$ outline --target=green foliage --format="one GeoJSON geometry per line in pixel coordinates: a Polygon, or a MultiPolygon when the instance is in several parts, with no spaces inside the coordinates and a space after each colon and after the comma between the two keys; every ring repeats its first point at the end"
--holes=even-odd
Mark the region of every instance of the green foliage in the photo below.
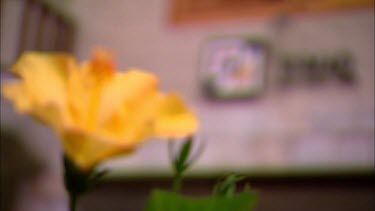
{"type": "Polygon", "coordinates": [[[183,196],[176,191],[170,192],[159,190],[154,190],[147,204],[145,211],[197,211],[195,210],[204,211],[252,211],[256,204],[257,200],[257,194],[251,190],[247,183],[243,192],[236,194],[236,183],[239,181],[244,179],[244,177],[232,173],[220,180],[214,187],[212,196],[198,198],[183,196]]]}
{"type": "Polygon", "coordinates": [[[183,173],[189,166],[188,158],[189,158],[190,153],[192,145],[192,139],[191,137],[187,139],[187,140],[183,145],[178,155],[173,162],[174,166],[175,173],[178,174],[183,174],[183,173]]]}
{"type": "MultiPolygon", "coordinates": [[[[192,162],[193,161],[189,160],[192,146],[192,141],[193,143],[192,137],[187,138],[187,139],[179,150],[177,154],[177,156],[172,156],[173,169],[174,171],[173,185],[172,189],[176,192],[180,191],[182,185],[182,181],[184,172],[188,169],[192,162]]],[[[172,155],[172,145],[170,145],[170,152],[172,155]]],[[[169,142],[172,143],[174,142],[169,142]]]]}
{"type": "Polygon", "coordinates": [[[245,192],[235,195],[231,197],[217,196],[213,196],[200,198],[196,198],[184,196],[173,192],[168,192],[160,190],[154,190],[148,203],[146,207],[145,211],[206,211],[252,211],[256,203],[257,199],[257,194],[250,192],[245,192]]]}
{"type": "Polygon", "coordinates": [[[190,197],[179,194],[182,184],[183,174],[198,156],[199,154],[195,156],[190,156],[193,142],[192,137],[189,137],[183,144],[175,156],[172,155],[172,146],[173,142],[170,142],[169,148],[173,166],[174,173],[173,184],[173,192],[171,192],[160,190],[154,190],[146,206],[145,211],[225,211],[252,211],[257,201],[257,195],[251,191],[248,185],[245,185],[244,192],[236,194],[236,183],[245,178],[232,173],[223,178],[214,186],[213,193],[211,196],[198,198],[190,197]]]}
{"type": "MultiPolygon", "coordinates": [[[[233,196],[236,190],[236,184],[237,182],[242,180],[246,177],[242,176],[240,176],[233,173],[231,174],[230,174],[224,178],[216,184],[213,190],[213,194],[217,196],[220,196],[229,197],[233,196]]],[[[245,190],[249,191],[249,186],[247,185],[245,190]]]]}

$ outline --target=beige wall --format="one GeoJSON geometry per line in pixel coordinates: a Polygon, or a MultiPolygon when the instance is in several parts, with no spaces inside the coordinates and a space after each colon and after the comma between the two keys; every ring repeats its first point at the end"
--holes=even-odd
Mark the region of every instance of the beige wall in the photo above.
{"type": "MultiPolygon", "coordinates": [[[[247,169],[253,167],[267,166],[322,165],[354,165],[373,166],[374,144],[374,58],[374,14],[372,10],[301,16],[290,19],[287,25],[280,32],[275,26],[275,19],[245,19],[220,23],[173,26],[168,21],[169,0],[71,0],[71,7],[77,21],[78,31],[76,45],[76,54],[80,60],[86,59],[94,47],[101,46],[116,52],[117,62],[121,70],[133,67],[149,70],[159,76],[162,89],[166,91],[179,91],[199,115],[202,121],[200,135],[206,142],[206,151],[196,168],[201,169],[206,167],[217,168],[247,169]],[[225,104],[210,102],[201,97],[199,86],[198,62],[200,49],[204,40],[215,35],[260,35],[270,39],[273,44],[275,51],[270,70],[271,82],[264,96],[257,101],[225,104]],[[277,53],[284,51],[328,54],[342,49],[349,50],[354,54],[359,78],[357,85],[353,87],[345,87],[333,84],[313,88],[304,86],[289,90],[282,90],[273,82],[277,68],[277,53]]],[[[113,163],[122,165],[126,168],[142,169],[163,167],[167,169],[168,165],[164,144],[152,142],[141,149],[139,153],[125,160],[118,160],[113,163]]],[[[35,136],[42,142],[47,131],[35,136]]],[[[26,127],[36,127],[28,122],[26,127]]],[[[58,157],[51,152],[48,155],[56,157],[55,162],[58,157]]],[[[10,112],[8,119],[15,119],[10,112]]]]}
{"type": "MultiPolygon", "coordinates": [[[[270,38],[274,38],[281,43],[276,44],[284,50],[293,50],[311,52],[328,52],[343,49],[350,49],[359,59],[359,71],[366,72],[367,76],[371,76],[374,65],[372,58],[374,49],[370,47],[373,42],[374,29],[373,11],[362,11],[311,16],[301,16],[296,19],[292,19],[284,29],[282,38],[275,34],[274,19],[266,19],[255,21],[248,20],[230,21],[224,23],[181,26],[172,26],[168,21],[168,13],[169,9],[168,0],[152,0],[127,1],[111,0],[106,1],[98,0],[77,0],[74,7],[79,26],[79,31],[77,43],[77,55],[82,59],[87,57],[94,46],[104,46],[116,52],[120,68],[139,67],[153,72],[160,76],[162,86],[167,90],[179,90],[191,99],[199,96],[197,77],[197,63],[199,50],[203,41],[213,35],[257,34],[270,38]]],[[[371,82],[366,76],[367,80],[362,85],[371,90],[371,82]]]]}
{"type": "MultiPolygon", "coordinates": [[[[217,23],[200,24],[181,26],[173,26],[168,21],[169,0],[160,0],[118,1],[114,0],[104,1],[81,0],[76,2],[75,8],[79,26],[77,53],[79,58],[86,58],[94,46],[104,46],[116,52],[119,67],[123,70],[132,67],[139,67],[153,72],[160,77],[162,88],[167,91],[178,90],[191,103],[200,115],[202,126],[200,133],[208,144],[206,152],[198,166],[243,167],[266,165],[297,165],[309,163],[316,165],[342,163],[367,164],[372,163],[373,149],[373,120],[367,117],[373,114],[374,57],[374,15],[372,11],[356,11],[327,14],[292,17],[282,30],[275,27],[275,19],[247,19],[217,23]],[[273,81],[277,68],[276,59],[279,54],[274,54],[270,72],[271,83],[264,97],[257,101],[251,102],[224,104],[208,102],[201,97],[197,64],[199,57],[199,51],[205,39],[217,35],[260,35],[270,39],[273,44],[276,53],[284,51],[299,53],[310,53],[329,54],[339,50],[350,50],[357,60],[357,69],[360,79],[358,85],[350,88],[333,85],[313,89],[306,87],[285,91],[281,90],[273,81]],[[353,140],[339,142],[342,136],[353,140]],[[353,133],[345,128],[352,129],[353,133]]],[[[136,161],[150,163],[141,157],[150,154],[158,157],[162,156],[161,149],[148,150],[147,146],[138,155],[125,162],[125,166],[137,166],[136,161]]]]}

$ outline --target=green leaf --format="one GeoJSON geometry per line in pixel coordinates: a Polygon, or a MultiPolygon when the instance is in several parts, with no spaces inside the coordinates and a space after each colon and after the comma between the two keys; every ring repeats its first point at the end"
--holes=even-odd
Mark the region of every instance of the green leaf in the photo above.
{"type": "Polygon", "coordinates": [[[146,207],[145,211],[206,211],[252,211],[256,204],[257,200],[257,195],[252,192],[244,192],[229,198],[220,196],[214,196],[198,198],[190,197],[181,195],[173,192],[169,192],[160,190],[154,190],[151,195],[146,207]]]}
{"type": "Polygon", "coordinates": [[[189,165],[187,162],[191,149],[192,143],[192,139],[190,136],[189,138],[184,144],[181,149],[177,159],[175,161],[175,169],[177,174],[181,174],[186,170],[189,165]]]}
{"type": "Polygon", "coordinates": [[[245,179],[243,178],[245,177],[237,175],[233,173],[231,174],[230,174],[220,181],[214,186],[213,193],[214,195],[219,196],[232,197],[236,190],[236,183],[241,180],[245,179]]]}
{"type": "Polygon", "coordinates": [[[88,186],[87,188],[90,189],[94,188],[100,181],[109,171],[107,170],[101,170],[99,171],[93,171],[89,177],[87,182],[88,186]]]}

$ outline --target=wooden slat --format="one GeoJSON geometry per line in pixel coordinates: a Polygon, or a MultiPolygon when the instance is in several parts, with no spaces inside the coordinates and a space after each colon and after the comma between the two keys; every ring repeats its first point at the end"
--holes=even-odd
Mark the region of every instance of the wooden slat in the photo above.
{"type": "Polygon", "coordinates": [[[263,17],[283,14],[314,13],[332,11],[346,10],[350,9],[373,8],[374,6],[374,0],[172,0],[171,15],[171,23],[203,22],[201,21],[216,21],[249,17],[263,17]]]}
{"type": "Polygon", "coordinates": [[[34,3],[33,1],[29,0],[23,0],[22,3],[23,9],[21,23],[20,33],[19,37],[17,53],[19,57],[22,53],[27,47],[28,41],[27,43],[29,31],[29,22],[32,11],[32,10],[34,3]]]}
{"type": "Polygon", "coordinates": [[[39,9],[40,13],[37,28],[37,33],[35,46],[35,50],[44,50],[43,47],[44,42],[45,38],[45,33],[46,24],[48,16],[48,12],[46,8],[42,5],[39,5],[39,9]]]}
{"type": "Polygon", "coordinates": [[[35,0],[22,0],[23,7],[22,16],[18,47],[17,51],[18,53],[17,58],[21,55],[23,51],[27,50],[50,51],[60,51],[73,52],[75,33],[74,25],[62,15],[41,1],[35,0]]]}

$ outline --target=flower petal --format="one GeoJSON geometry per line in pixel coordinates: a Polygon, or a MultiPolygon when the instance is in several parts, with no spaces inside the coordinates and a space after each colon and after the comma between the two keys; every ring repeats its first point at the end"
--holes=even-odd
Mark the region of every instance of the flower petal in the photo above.
{"type": "Polygon", "coordinates": [[[5,97],[14,102],[18,111],[28,113],[34,116],[46,124],[51,124],[55,129],[59,128],[67,121],[69,121],[66,114],[66,106],[65,83],[67,72],[70,66],[76,64],[73,58],[65,54],[52,53],[52,54],[28,52],[23,54],[17,62],[12,68],[13,73],[20,77],[21,80],[18,80],[3,86],[3,93],[5,97]]]}
{"type": "Polygon", "coordinates": [[[161,104],[160,112],[154,124],[154,133],[156,137],[165,138],[180,138],[185,137],[191,135],[197,131],[198,127],[198,120],[196,116],[186,108],[182,100],[176,95],[172,94],[173,95],[166,96],[161,104]]]}
{"type": "Polygon", "coordinates": [[[112,116],[113,112],[117,111],[125,104],[141,104],[145,97],[151,94],[151,95],[157,91],[157,79],[154,75],[138,70],[134,69],[128,71],[124,73],[117,73],[113,80],[108,83],[104,88],[99,113],[99,121],[105,121],[112,116]]]}
{"type": "Polygon", "coordinates": [[[186,108],[181,99],[176,95],[164,95],[158,89],[158,80],[154,75],[141,70],[133,69],[126,72],[116,72],[110,55],[105,51],[97,50],[91,60],[79,66],[72,57],[65,54],[51,53],[42,53],[30,52],[23,54],[13,68],[13,73],[19,76],[20,80],[5,84],[2,90],[3,95],[13,102],[18,111],[29,114],[45,123],[49,124],[61,137],[67,156],[83,170],[88,170],[93,168],[101,162],[117,155],[131,152],[145,140],[153,137],[162,138],[179,138],[194,134],[198,127],[198,121],[196,116],[186,108]]]}
{"type": "Polygon", "coordinates": [[[103,49],[99,48],[96,48],[94,52],[91,61],[89,62],[90,66],[90,71],[92,71],[92,74],[100,78],[106,77],[115,74],[115,65],[111,54],[107,51],[103,49]]]}
{"type": "Polygon", "coordinates": [[[127,142],[116,142],[107,138],[101,137],[96,134],[89,134],[85,131],[74,129],[66,129],[61,135],[63,142],[64,148],[67,156],[71,158],[77,166],[78,166],[83,170],[89,170],[93,168],[98,164],[103,161],[118,155],[123,154],[131,153],[134,149],[134,145],[124,144],[127,142]]]}
{"type": "Polygon", "coordinates": [[[51,54],[31,52],[28,52],[23,54],[16,64],[12,68],[12,72],[21,77],[25,87],[25,89],[36,103],[41,104],[48,102],[54,102],[60,105],[65,103],[65,83],[68,67],[75,62],[73,58],[65,54],[51,54]]]}
{"type": "Polygon", "coordinates": [[[30,112],[32,108],[32,102],[24,89],[24,86],[19,82],[10,82],[4,85],[3,85],[1,90],[4,97],[10,100],[14,103],[14,105],[17,110],[18,111],[22,113],[30,112]]]}
{"type": "Polygon", "coordinates": [[[112,136],[120,140],[126,140],[129,142],[139,144],[152,135],[152,126],[151,124],[155,115],[160,99],[160,95],[157,91],[157,78],[151,74],[137,70],[133,70],[126,73],[119,73],[115,79],[105,87],[103,94],[101,110],[100,127],[103,133],[109,136],[112,136]]]}

